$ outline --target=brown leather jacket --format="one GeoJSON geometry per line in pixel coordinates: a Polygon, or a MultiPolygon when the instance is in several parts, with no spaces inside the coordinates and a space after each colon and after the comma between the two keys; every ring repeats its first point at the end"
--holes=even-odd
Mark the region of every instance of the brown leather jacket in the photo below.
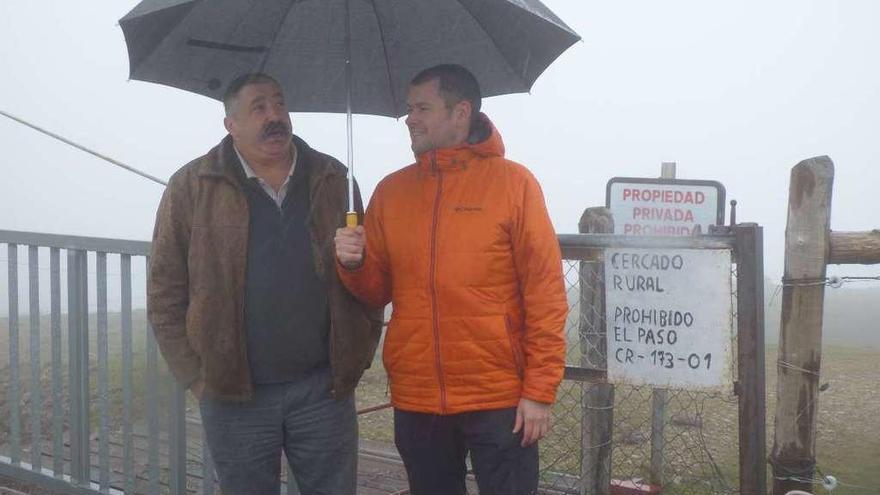
{"type": "MultiPolygon", "coordinates": [[[[205,397],[223,400],[247,400],[252,396],[253,388],[247,356],[244,316],[245,280],[249,225],[248,204],[234,167],[242,167],[233,149],[231,135],[205,155],[187,164],[172,176],[159,205],[153,238],[148,281],[148,316],[161,351],[176,379],[186,387],[200,377],[205,381],[205,397]]],[[[316,273],[326,282],[330,312],[330,360],[334,377],[334,394],[341,397],[353,390],[363,372],[371,363],[381,331],[381,312],[366,308],[342,286],[335,269],[334,235],[337,227],[344,225],[347,197],[346,168],[331,157],[314,150],[294,135],[298,164],[307,159],[312,171],[309,184],[311,201],[309,219],[316,273]]]]}

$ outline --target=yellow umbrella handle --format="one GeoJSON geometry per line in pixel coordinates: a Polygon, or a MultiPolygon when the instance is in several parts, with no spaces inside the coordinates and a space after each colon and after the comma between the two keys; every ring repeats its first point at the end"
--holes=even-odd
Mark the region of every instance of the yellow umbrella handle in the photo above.
{"type": "Polygon", "coordinates": [[[358,226],[358,216],[357,212],[347,212],[346,217],[346,226],[350,228],[354,228],[358,226]]]}

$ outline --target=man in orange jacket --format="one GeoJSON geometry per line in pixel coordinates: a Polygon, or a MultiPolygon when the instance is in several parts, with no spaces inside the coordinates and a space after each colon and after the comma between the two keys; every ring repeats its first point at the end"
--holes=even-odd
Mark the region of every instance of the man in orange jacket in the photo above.
{"type": "Polygon", "coordinates": [[[466,456],[469,451],[481,495],[536,494],[538,467],[537,441],[548,432],[550,409],[563,374],[565,357],[564,325],[567,309],[559,248],[538,183],[526,168],[505,158],[501,136],[480,109],[481,97],[478,83],[470,72],[457,65],[441,65],[425,70],[414,78],[409,88],[407,124],[417,162],[386,177],[375,190],[362,227],[338,229],[336,236],[337,270],[345,286],[362,301],[378,308],[393,303],[393,314],[387,330],[383,352],[395,413],[395,442],[405,464],[412,494],[465,495],[466,456]]]}

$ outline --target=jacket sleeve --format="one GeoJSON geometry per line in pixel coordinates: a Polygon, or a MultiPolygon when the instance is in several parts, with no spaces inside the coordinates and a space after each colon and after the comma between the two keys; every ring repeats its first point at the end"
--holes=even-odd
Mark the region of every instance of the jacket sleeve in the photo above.
{"type": "Polygon", "coordinates": [[[190,234],[192,210],[183,177],[175,175],[163,194],[158,210],[152,241],[148,285],[148,318],[153,328],[160,350],[174,376],[182,386],[188,387],[199,378],[201,366],[200,358],[188,340],[186,329],[186,317],[189,300],[189,283],[187,257],[190,234]]]}
{"type": "Polygon", "coordinates": [[[523,341],[526,364],[522,397],[548,404],[555,402],[555,394],[564,373],[566,345],[564,331],[568,308],[562,271],[561,255],[557,237],[551,223],[540,186],[532,175],[528,173],[511,230],[515,265],[523,298],[525,318],[523,341]]]}
{"type": "Polygon", "coordinates": [[[366,305],[375,308],[382,308],[391,301],[391,278],[386,245],[381,219],[381,193],[382,189],[381,184],[375,191],[364,216],[364,225],[366,240],[365,254],[363,263],[359,268],[352,270],[346,268],[337,261],[337,272],[341,281],[354,296],[366,305]]]}

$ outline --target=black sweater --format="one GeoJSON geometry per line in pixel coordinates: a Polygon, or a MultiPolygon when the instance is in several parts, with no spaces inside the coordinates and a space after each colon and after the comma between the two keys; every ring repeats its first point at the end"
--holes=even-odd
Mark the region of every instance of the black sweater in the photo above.
{"type": "Polygon", "coordinates": [[[310,206],[307,165],[304,160],[298,160],[281,208],[265,193],[256,178],[247,179],[241,174],[250,210],[245,306],[245,314],[248,356],[254,382],[258,384],[287,382],[295,380],[311,370],[329,363],[329,321],[327,292],[323,282],[316,274],[308,221],[310,206]]]}

